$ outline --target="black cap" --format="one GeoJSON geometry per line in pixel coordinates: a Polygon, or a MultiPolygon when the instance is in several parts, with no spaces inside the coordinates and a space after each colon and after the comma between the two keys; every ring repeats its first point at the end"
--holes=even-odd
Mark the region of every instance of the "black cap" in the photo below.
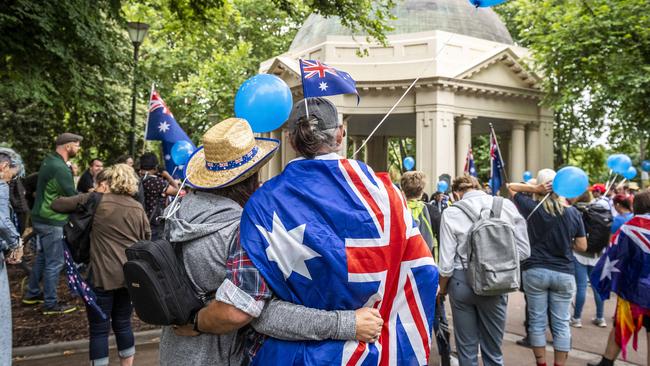
{"type": "Polygon", "coordinates": [[[80,142],[84,139],[83,138],[82,136],[71,133],[66,132],[58,136],[55,142],[56,146],[64,145],[71,142],[80,142]]]}
{"type": "Polygon", "coordinates": [[[315,97],[313,98],[306,98],[307,102],[304,99],[295,103],[292,109],[292,111],[287,122],[287,127],[292,130],[295,129],[298,121],[306,118],[309,120],[316,119],[318,122],[318,128],[321,130],[328,130],[336,127],[340,125],[338,119],[338,113],[336,108],[332,102],[327,99],[320,97],[315,97]],[[307,111],[304,105],[307,104],[307,111]]]}

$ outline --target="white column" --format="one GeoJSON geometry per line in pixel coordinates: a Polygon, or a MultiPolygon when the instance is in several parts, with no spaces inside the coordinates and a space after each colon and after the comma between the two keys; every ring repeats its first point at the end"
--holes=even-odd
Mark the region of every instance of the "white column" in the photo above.
{"type": "MultiPolygon", "coordinates": [[[[342,157],[347,158],[347,137],[344,137],[342,142],[340,152],[339,150],[339,155],[344,156],[342,157]]],[[[347,135],[347,126],[348,122],[347,120],[342,113],[338,113],[338,119],[340,124],[343,124],[345,130],[347,135]]]]}
{"type": "Polygon", "coordinates": [[[531,123],[526,126],[526,170],[530,171],[535,177],[540,168],[539,161],[540,148],[539,141],[540,140],[539,133],[539,127],[536,123],[531,123]]]}
{"type": "Polygon", "coordinates": [[[468,151],[471,145],[471,119],[466,116],[462,115],[456,118],[456,153],[455,157],[456,163],[456,169],[457,175],[463,174],[465,162],[468,151]]]}
{"type": "Polygon", "coordinates": [[[289,141],[288,134],[287,130],[283,129],[281,139],[281,162],[282,169],[292,160],[297,157],[297,153],[293,149],[289,141]]]}
{"type": "Polygon", "coordinates": [[[425,192],[431,193],[439,175],[447,173],[452,177],[456,176],[454,111],[443,106],[454,105],[454,95],[452,91],[440,90],[421,89],[416,92],[416,169],[425,173],[427,177],[425,192]]]}
{"type": "Polygon", "coordinates": [[[525,127],[523,123],[519,122],[512,123],[511,131],[510,152],[509,156],[510,160],[505,162],[505,164],[510,166],[509,175],[508,179],[512,182],[521,182],[525,168],[526,160],[525,155],[526,151],[525,146],[525,127]]]}

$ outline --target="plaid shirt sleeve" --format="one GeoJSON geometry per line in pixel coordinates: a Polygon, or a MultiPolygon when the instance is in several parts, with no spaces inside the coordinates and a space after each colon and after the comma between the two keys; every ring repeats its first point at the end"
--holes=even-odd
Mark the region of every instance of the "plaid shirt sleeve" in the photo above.
{"type": "Polygon", "coordinates": [[[241,290],[249,295],[256,301],[271,299],[272,294],[264,279],[258,269],[256,268],[246,252],[241,245],[239,234],[238,233],[237,238],[230,251],[226,264],[226,278],[241,290]]]}

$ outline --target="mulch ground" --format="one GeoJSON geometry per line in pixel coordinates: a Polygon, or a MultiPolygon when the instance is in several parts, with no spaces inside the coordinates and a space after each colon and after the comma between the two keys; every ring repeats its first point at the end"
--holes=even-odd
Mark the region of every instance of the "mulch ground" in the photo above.
{"type": "MultiPolygon", "coordinates": [[[[23,290],[26,285],[28,276],[27,267],[31,268],[32,255],[25,246],[26,251],[24,259],[28,266],[16,265],[8,265],[8,272],[11,290],[12,310],[13,347],[29,346],[83,339],[88,339],[89,333],[85,307],[81,298],[72,295],[68,288],[63,273],[60,277],[58,292],[59,301],[70,304],[76,304],[79,309],[75,312],[63,315],[41,315],[40,306],[24,306],[21,302],[23,290]]],[[[132,320],[133,331],[139,331],[155,329],[158,327],[141,322],[134,313],[132,320]]]]}

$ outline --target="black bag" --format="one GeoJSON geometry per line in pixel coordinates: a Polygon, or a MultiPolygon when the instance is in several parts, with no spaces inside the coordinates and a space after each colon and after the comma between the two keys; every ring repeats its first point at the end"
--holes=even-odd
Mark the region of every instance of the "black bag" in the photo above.
{"type": "Polygon", "coordinates": [[[583,219],[587,236],[587,242],[588,244],[587,253],[598,254],[608,245],[610,236],[613,217],[611,212],[609,209],[597,204],[590,204],[582,209],[583,219]]]}
{"type": "Polygon", "coordinates": [[[84,204],[79,204],[75,212],[69,215],[69,220],[63,228],[64,236],[73,259],[77,263],[89,263],[90,251],[90,235],[92,228],[92,224],[95,212],[102,198],[102,194],[92,192],[84,204]]]}
{"type": "Polygon", "coordinates": [[[154,241],[141,241],[126,249],[127,261],[123,267],[125,280],[132,303],[139,318],[146,323],[165,326],[172,325],[184,325],[189,323],[194,313],[204,306],[205,297],[198,295],[188,277],[180,257],[180,244],[175,251],[172,244],[163,239],[154,241]]]}

